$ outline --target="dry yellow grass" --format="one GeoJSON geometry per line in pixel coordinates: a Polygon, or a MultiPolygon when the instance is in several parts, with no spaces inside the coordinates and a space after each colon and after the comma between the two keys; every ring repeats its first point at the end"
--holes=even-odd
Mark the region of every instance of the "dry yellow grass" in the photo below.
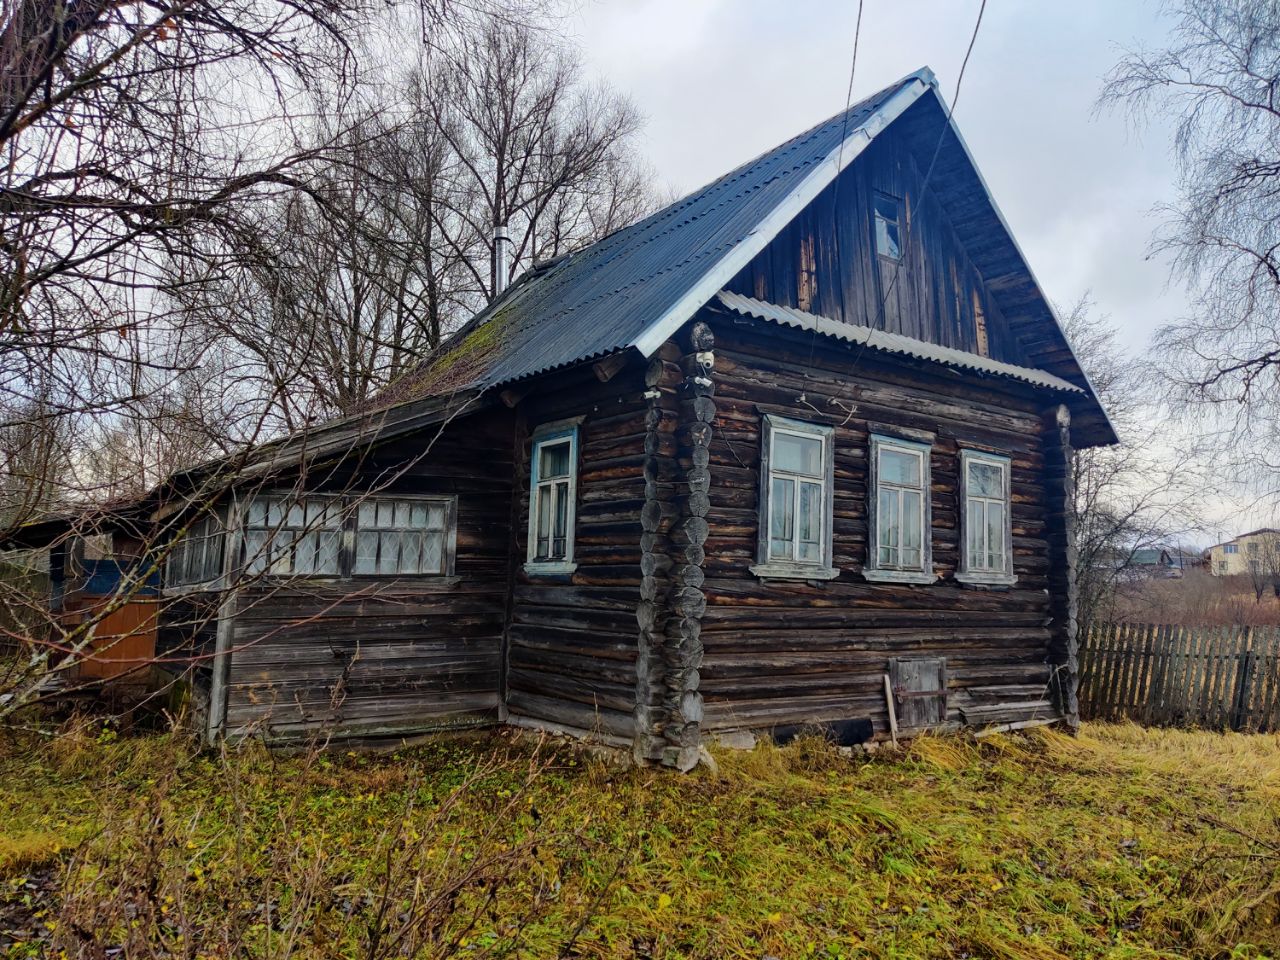
{"type": "Polygon", "coordinates": [[[816,741],[718,754],[718,775],[622,770],[561,745],[544,752],[510,735],[430,745],[397,755],[273,758],[254,748],[225,760],[194,756],[173,738],[113,743],[78,738],[0,760],[0,858],[0,891],[42,860],[61,864],[75,850],[59,902],[53,890],[42,905],[54,928],[35,926],[0,952],[19,957],[87,949],[67,929],[95,929],[93,948],[179,952],[196,943],[206,955],[423,956],[743,957],[1265,957],[1280,953],[1280,738],[1090,725],[1076,739],[1052,732],[972,740],[922,738],[899,754],[851,761],[816,741]],[[379,903],[395,903],[393,914],[430,919],[408,940],[376,931],[379,903]]]}

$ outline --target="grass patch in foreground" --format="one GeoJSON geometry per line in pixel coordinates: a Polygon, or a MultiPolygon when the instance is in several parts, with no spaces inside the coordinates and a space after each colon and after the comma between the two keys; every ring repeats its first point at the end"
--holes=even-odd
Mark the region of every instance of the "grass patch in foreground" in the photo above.
{"type": "Polygon", "coordinates": [[[499,735],[468,741],[442,741],[391,756],[322,755],[277,758],[251,746],[222,758],[197,756],[174,737],[105,742],[72,737],[0,758],[0,956],[92,955],[123,947],[123,955],[366,957],[419,956],[626,957],[1263,957],[1280,953],[1280,738],[1090,726],[1076,740],[1052,732],[982,742],[924,738],[900,755],[849,762],[819,742],[719,755],[719,776],[616,769],[573,749],[499,735]]]}

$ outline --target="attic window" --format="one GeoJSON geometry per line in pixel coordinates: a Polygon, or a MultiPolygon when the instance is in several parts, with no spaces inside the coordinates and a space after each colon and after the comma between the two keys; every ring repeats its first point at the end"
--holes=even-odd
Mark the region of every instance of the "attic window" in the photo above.
{"type": "Polygon", "coordinates": [[[895,261],[901,260],[900,219],[900,200],[886,194],[875,193],[873,201],[876,250],[878,255],[895,261]]]}

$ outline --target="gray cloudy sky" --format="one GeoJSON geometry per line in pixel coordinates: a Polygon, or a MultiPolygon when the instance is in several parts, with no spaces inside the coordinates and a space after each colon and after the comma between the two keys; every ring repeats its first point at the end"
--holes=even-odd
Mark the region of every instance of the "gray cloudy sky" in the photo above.
{"type": "MultiPolygon", "coordinates": [[[[1088,292],[1118,327],[1127,350],[1144,352],[1156,327],[1185,311],[1183,291],[1169,285],[1167,263],[1147,257],[1152,233],[1160,223],[1154,207],[1174,197],[1167,128],[1134,131],[1122,115],[1093,115],[1102,80],[1127,47],[1161,44],[1168,26],[1154,0],[1077,0],[1069,4],[1032,0],[989,0],[954,116],[1047,296],[1065,309],[1088,292]]],[[[646,150],[660,177],[683,194],[844,108],[857,10],[857,0],[586,0],[569,22],[591,71],[634,100],[647,117],[646,150]]],[[[979,0],[865,0],[854,92],[856,100],[925,65],[933,68],[949,101],[979,8],[979,0]]],[[[1213,509],[1215,526],[1202,540],[1265,520],[1256,509],[1223,498],[1213,509]]]]}
{"type": "MultiPolygon", "coordinates": [[[[1065,307],[1090,290],[1102,312],[1112,315],[1130,348],[1142,350],[1156,326],[1182,309],[1180,291],[1168,288],[1166,265],[1146,259],[1156,204],[1171,197],[1171,171],[1162,130],[1136,136],[1122,117],[1092,115],[1103,76],[1127,45],[1159,41],[1165,31],[1155,4],[1141,0],[1082,0],[1069,4],[1022,0],[989,0],[956,110],[956,120],[1048,297],[1065,307]]],[[[857,10],[857,0],[589,0],[572,20],[591,70],[634,99],[647,117],[647,149],[658,173],[682,194],[838,111],[844,106],[857,10]]],[[[974,0],[866,0],[854,87],[855,100],[927,64],[935,71],[949,100],[980,5],[974,0]]]]}

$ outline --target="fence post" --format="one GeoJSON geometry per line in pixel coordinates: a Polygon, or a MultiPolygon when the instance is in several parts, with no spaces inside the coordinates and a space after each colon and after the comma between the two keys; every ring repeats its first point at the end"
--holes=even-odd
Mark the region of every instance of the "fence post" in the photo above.
{"type": "Polygon", "coordinates": [[[1250,700],[1249,695],[1252,680],[1254,655],[1252,650],[1253,630],[1251,626],[1246,632],[1242,646],[1242,652],[1237,656],[1236,684],[1234,700],[1230,724],[1232,730],[1241,731],[1247,727],[1250,700]]]}

